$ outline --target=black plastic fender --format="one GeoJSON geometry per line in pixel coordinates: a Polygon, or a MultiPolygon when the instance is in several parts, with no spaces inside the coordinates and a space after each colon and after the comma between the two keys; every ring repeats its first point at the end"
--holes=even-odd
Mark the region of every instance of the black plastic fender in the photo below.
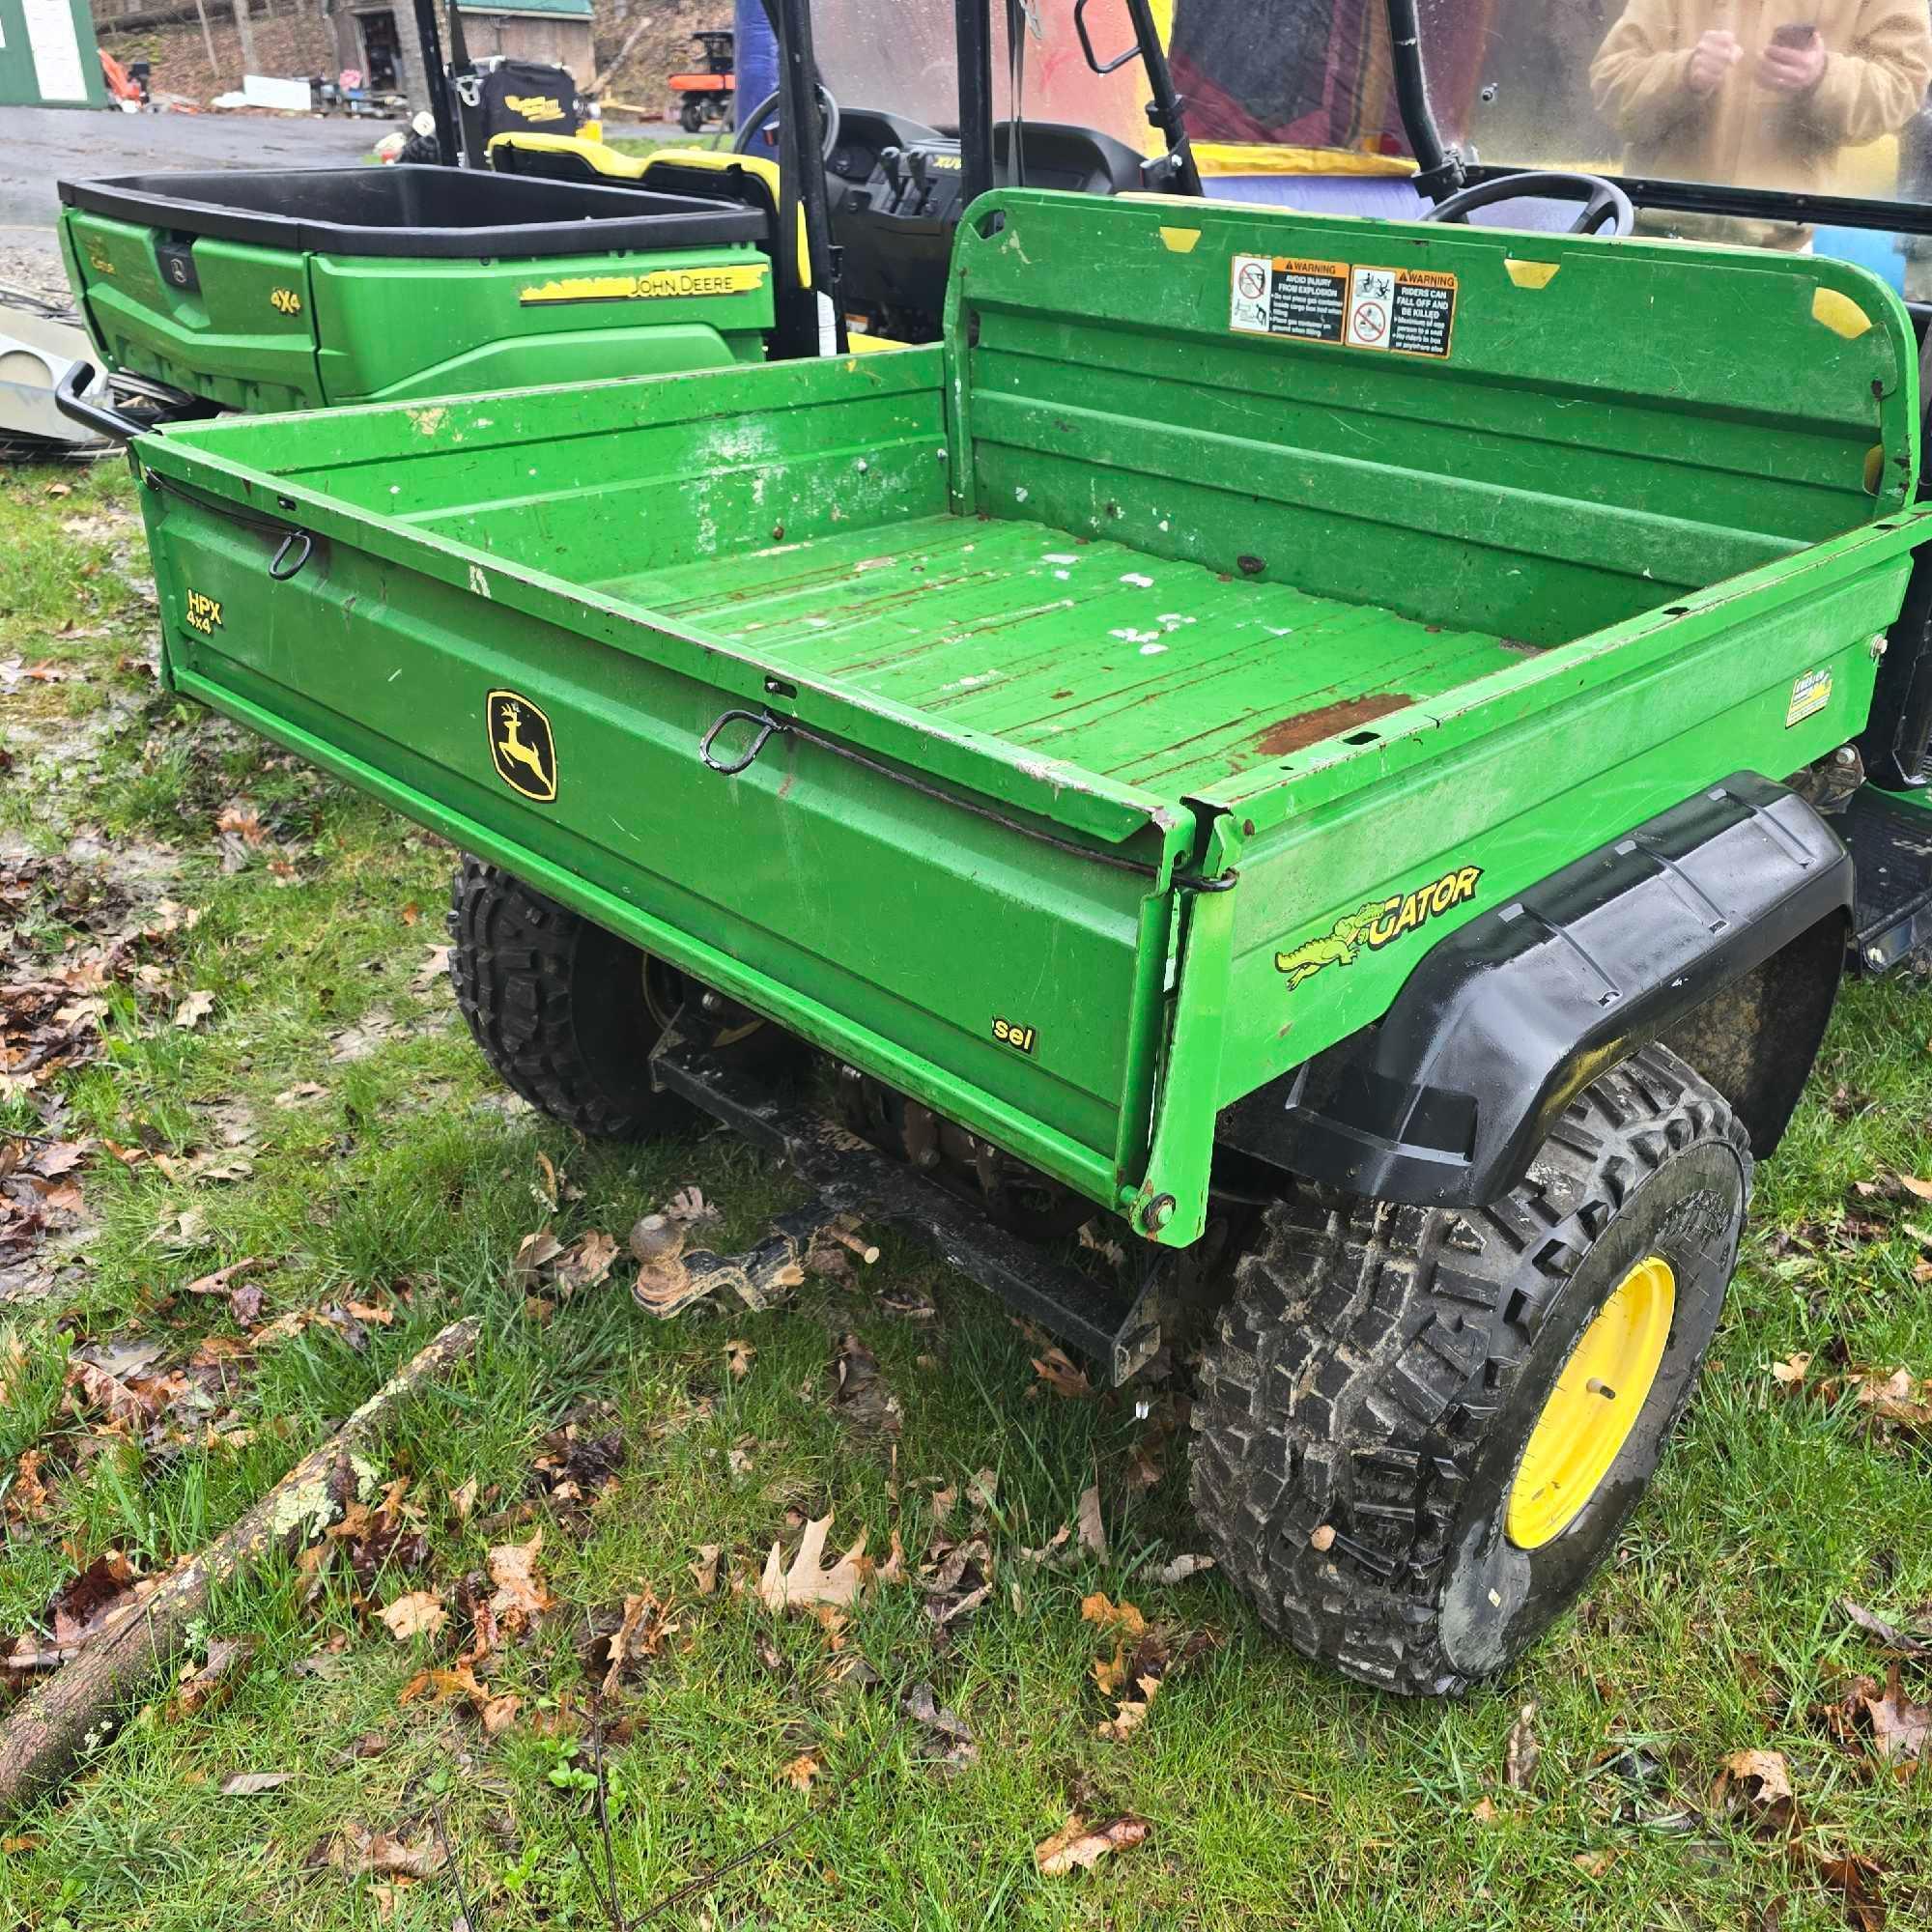
{"type": "Polygon", "coordinates": [[[1810,1063],[1842,962],[1844,923],[1853,901],[1853,864],[1840,838],[1807,803],[1780,784],[1745,772],[1699,792],[1462,927],[1424,956],[1382,1019],[1222,1112],[1218,1137],[1225,1145],[1303,1178],[1369,1196],[1423,1206],[1484,1206],[1516,1186],[1571,1097],[1608,1067],[1672,1029],[1808,934],[1799,956],[1818,962],[1823,1001],[1807,1000],[1798,1040],[1769,1012],[1750,1021],[1797,1078],[1776,1083],[1776,1121],[1751,1122],[1753,1140],[1775,1143],[1810,1063]]]}

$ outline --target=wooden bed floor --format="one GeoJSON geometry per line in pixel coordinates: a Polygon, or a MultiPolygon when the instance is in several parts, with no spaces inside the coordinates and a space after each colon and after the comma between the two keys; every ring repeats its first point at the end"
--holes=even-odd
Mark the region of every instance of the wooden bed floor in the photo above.
{"type": "Polygon", "coordinates": [[[1482,633],[1433,628],[1374,608],[1318,597],[1280,583],[1225,578],[1200,565],[1151,557],[1117,543],[1076,537],[1035,524],[938,516],[604,582],[596,588],[746,645],[775,668],[853,688],[1173,799],[1329,737],[1370,728],[1373,721],[1519,660],[1521,651],[1482,633]]]}

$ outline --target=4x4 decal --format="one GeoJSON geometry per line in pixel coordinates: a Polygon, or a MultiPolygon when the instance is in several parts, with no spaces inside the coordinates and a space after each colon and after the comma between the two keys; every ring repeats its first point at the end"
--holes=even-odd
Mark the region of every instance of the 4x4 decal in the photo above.
{"type": "Polygon", "coordinates": [[[1275,954],[1276,969],[1286,976],[1290,991],[1329,965],[1352,965],[1362,949],[1376,951],[1474,896],[1483,868],[1467,866],[1454,868],[1423,888],[1368,903],[1337,920],[1329,932],[1275,954]]]}

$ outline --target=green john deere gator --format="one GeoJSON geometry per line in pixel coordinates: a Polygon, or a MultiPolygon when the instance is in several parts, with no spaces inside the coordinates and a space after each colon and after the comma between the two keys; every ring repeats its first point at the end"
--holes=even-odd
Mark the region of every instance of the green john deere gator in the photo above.
{"type": "MultiPolygon", "coordinates": [[[[1389,222],[1152,197],[1101,200],[1017,186],[977,195],[956,241],[943,342],[895,353],[163,430],[133,444],[161,598],[168,688],[213,706],[458,842],[453,973],[481,1048],[519,1093],[588,1134],[659,1135],[707,1112],[780,1149],[825,1199],[915,1226],[977,1278],[1124,1380],[1166,1345],[1200,1349],[1193,1495],[1210,1548],[1269,1628],[1350,1675],[1406,1692],[1454,1691],[1502,1667],[1575,1596],[1615,1539],[1688,1402],[1735,1263],[1753,1162],[1776,1148],[1827,1021],[1848,949],[1881,965],[1924,936],[1932,824],[1910,782],[1861,783],[1923,726],[1928,645],[1917,346],[1907,310],[1871,273],[1806,255],[1456,224],[1471,203],[1552,188],[1521,178],[1444,194],[1444,221],[1389,222]]],[[[962,163],[975,189],[991,178],[984,93],[969,86],[962,163]]],[[[1584,183],[1585,222],[1621,231],[1630,210],[1615,185],[1584,183]]],[[[985,6],[963,0],[966,76],[984,78],[985,6]]]]}

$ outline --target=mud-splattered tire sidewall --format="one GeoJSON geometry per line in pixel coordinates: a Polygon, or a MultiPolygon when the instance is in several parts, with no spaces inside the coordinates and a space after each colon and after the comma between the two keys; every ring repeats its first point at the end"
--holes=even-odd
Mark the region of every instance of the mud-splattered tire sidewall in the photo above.
{"type": "Polygon", "coordinates": [[[1747,1136],[1720,1095],[1674,1054],[1652,1045],[1604,1075],[1572,1102],[1517,1188],[1483,1208],[1428,1208],[1309,1191],[1276,1205],[1236,1271],[1236,1290],[1201,1360],[1194,1414],[1193,1502],[1209,1548],[1268,1628],[1308,1655],[1368,1684],[1411,1694],[1452,1694],[1504,1668],[1548,1628],[1610,1552],[1688,1404],[1734,1269],[1752,1172],[1747,1136]],[[1607,1474],[1561,1532],[1535,1548],[1519,1548],[1506,1532],[1511,1492],[1535,1425],[1578,1341],[1632,1269],[1654,1254],[1668,1262],[1676,1282],[1669,1329],[1654,1379],[1607,1474]]]}
{"type": "Polygon", "coordinates": [[[1451,1539],[1441,1611],[1443,1660],[1461,1676],[1478,1680],[1503,1668],[1548,1629],[1612,1551],[1619,1533],[1648,1485],[1688,1405],[1718,1324],[1736,1258],[1748,1183],[1736,1150],[1726,1144],[1707,1143],[1689,1149],[1638,1186],[1552,1299],[1465,1486],[1465,1501],[1451,1539]],[[1652,1254],[1667,1261],[1675,1276],[1675,1307],[1663,1356],[1642,1409],[1610,1470],[1567,1529],[1540,1548],[1520,1549],[1505,1531],[1510,1497],[1530,1434],[1577,1343],[1629,1272],[1652,1254]]]}

